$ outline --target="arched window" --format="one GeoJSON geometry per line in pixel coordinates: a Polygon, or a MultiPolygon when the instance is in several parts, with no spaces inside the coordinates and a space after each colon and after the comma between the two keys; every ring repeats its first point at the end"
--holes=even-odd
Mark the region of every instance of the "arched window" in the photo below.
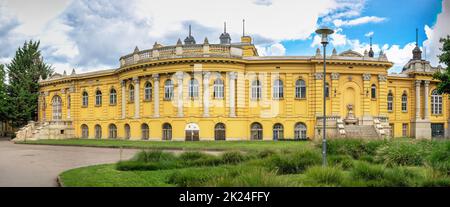
{"type": "Polygon", "coordinates": [[[149,138],[149,127],[148,125],[144,123],[144,124],[141,125],[142,139],[143,140],[148,140],[149,138]]]}
{"type": "Polygon", "coordinates": [[[152,97],[152,84],[149,82],[148,81],[145,85],[144,90],[144,100],[146,101],[150,101],[152,97]]]}
{"type": "Polygon", "coordinates": [[[251,96],[253,100],[257,100],[261,99],[262,91],[262,89],[261,84],[259,80],[254,80],[252,83],[251,88],[252,92],[251,95],[253,96],[251,96]]]}
{"type": "Polygon", "coordinates": [[[329,83],[326,83],[325,86],[325,97],[327,98],[331,97],[329,95],[329,83]]]}
{"type": "Polygon", "coordinates": [[[102,104],[102,92],[99,90],[96,91],[95,100],[95,105],[97,106],[101,106],[102,104]]]}
{"type": "Polygon", "coordinates": [[[437,90],[433,90],[431,96],[431,110],[432,114],[438,115],[442,114],[442,95],[438,93],[438,91],[437,90]]]}
{"type": "Polygon", "coordinates": [[[276,140],[283,139],[284,137],[284,128],[282,124],[281,124],[278,123],[273,126],[273,139],[276,140]]]}
{"type": "Polygon", "coordinates": [[[89,130],[87,125],[85,124],[84,123],[81,127],[82,134],[81,138],[83,138],[87,139],[89,136],[89,130]]]}
{"type": "Polygon", "coordinates": [[[52,98],[52,116],[53,120],[61,120],[62,118],[62,100],[60,96],[56,95],[52,98]]]}
{"type": "Polygon", "coordinates": [[[172,127],[169,123],[165,123],[163,126],[163,135],[162,139],[165,140],[171,140],[172,138],[172,127]]]}
{"type": "Polygon", "coordinates": [[[219,123],[215,125],[215,140],[226,140],[226,136],[225,125],[223,123],[219,123]]]}
{"type": "Polygon", "coordinates": [[[263,138],[263,129],[261,124],[256,122],[251,125],[251,139],[254,140],[262,140],[263,138]]]}
{"type": "Polygon", "coordinates": [[[129,102],[134,102],[135,95],[134,91],[134,87],[135,86],[131,85],[129,87],[129,102]]]}
{"type": "Polygon", "coordinates": [[[407,104],[408,98],[406,92],[404,92],[402,96],[402,104],[401,102],[402,106],[402,112],[407,112],[407,104]]]}
{"type": "Polygon", "coordinates": [[[82,105],[83,107],[87,107],[88,105],[88,94],[85,90],[82,94],[82,105]]]}
{"type": "Polygon", "coordinates": [[[116,139],[117,137],[117,129],[116,125],[112,124],[110,124],[109,127],[109,138],[112,139],[116,139]]]}
{"type": "Polygon", "coordinates": [[[110,105],[116,105],[117,103],[117,93],[115,89],[113,87],[110,91],[110,105]]]}
{"type": "Polygon", "coordinates": [[[392,112],[393,110],[393,96],[392,92],[389,92],[387,98],[387,108],[389,112],[392,112]]]}
{"type": "Polygon", "coordinates": [[[304,80],[299,79],[299,80],[296,81],[295,90],[295,97],[298,99],[302,99],[306,98],[306,84],[304,80]]]}
{"type": "Polygon", "coordinates": [[[164,90],[164,95],[165,93],[164,98],[166,100],[172,100],[174,93],[174,88],[173,81],[169,79],[165,81],[164,90]]]}
{"type": "Polygon", "coordinates": [[[283,84],[282,80],[279,79],[274,81],[273,90],[273,98],[276,99],[282,99],[284,96],[283,84]]]}
{"type": "Polygon", "coordinates": [[[67,97],[67,109],[70,109],[71,107],[71,97],[69,94],[67,97]]]}
{"type": "Polygon", "coordinates": [[[96,126],[95,124],[95,138],[97,139],[101,139],[102,137],[102,131],[101,126],[97,124],[96,126]]]}
{"type": "Polygon", "coordinates": [[[307,132],[307,128],[305,124],[303,123],[298,123],[295,125],[294,132],[294,139],[300,139],[302,140],[307,139],[307,135],[306,137],[307,132]]]}
{"type": "Polygon", "coordinates": [[[214,92],[213,90],[214,98],[217,99],[223,99],[224,97],[224,83],[222,79],[218,78],[214,81],[214,92]]]}
{"type": "Polygon", "coordinates": [[[377,95],[376,94],[376,86],[374,83],[371,87],[371,97],[372,99],[376,99],[377,95]]]}
{"type": "Polygon", "coordinates": [[[189,83],[189,91],[188,89],[189,97],[192,98],[197,98],[199,93],[199,84],[197,80],[193,78],[192,78],[189,83]]]}
{"type": "Polygon", "coordinates": [[[124,127],[125,135],[125,139],[130,139],[131,135],[130,128],[129,124],[125,124],[124,127]]]}

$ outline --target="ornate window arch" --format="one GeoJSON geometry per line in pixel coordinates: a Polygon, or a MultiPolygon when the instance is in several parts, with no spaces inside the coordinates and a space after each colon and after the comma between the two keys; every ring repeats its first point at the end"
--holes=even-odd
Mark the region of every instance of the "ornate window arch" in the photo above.
{"type": "Polygon", "coordinates": [[[226,129],[225,124],[221,123],[217,123],[215,126],[215,140],[226,140],[226,129]]]}
{"type": "Polygon", "coordinates": [[[117,103],[117,93],[115,89],[113,88],[111,88],[110,91],[110,105],[116,105],[117,103]]]}
{"type": "Polygon", "coordinates": [[[172,138],[172,127],[169,123],[165,123],[164,125],[163,123],[163,134],[162,139],[165,140],[171,140],[172,138]]]}
{"type": "Polygon", "coordinates": [[[254,80],[253,82],[252,80],[251,91],[251,96],[253,100],[257,100],[261,99],[262,93],[262,88],[260,80],[254,80]]]}
{"type": "Polygon", "coordinates": [[[146,101],[150,101],[152,97],[152,84],[150,82],[146,82],[145,86],[144,87],[144,100],[146,101]]]}
{"type": "Polygon", "coordinates": [[[98,89],[96,90],[95,99],[95,105],[97,106],[101,106],[102,104],[102,93],[100,89],[98,89]]]}
{"type": "Polygon", "coordinates": [[[124,127],[125,135],[125,139],[130,139],[131,135],[131,131],[130,126],[129,124],[125,124],[124,127]]]}
{"type": "Polygon", "coordinates": [[[443,114],[442,113],[442,104],[443,102],[442,95],[438,93],[438,92],[436,89],[432,91],[431,96],[431,110],[432,114],[437,115],[443,114]]]}
{"type": "Polygon", "coordinates": [[[102,129],[100,125],[98,124],[96,125],[95,126],[95,138],[97,139],[101,139],[102,137],[102,129]]]}
{"type": "Polygon", "coordinates": [[[387,98],[387,110],[390,112],[394,111],[393,110],[393,95],[391,91],[389,91],[387,98]]]}
{"type": "Polygon", "coordinates": [[[85,124],[81,125],[82,136],[80,137],[86,139],[89,137],[89,129],[87,125],[85,124]]]}
{"type": "Polygon", "coordinates": [[[284,139],[284,128],[282,124],[278,123],[273,126],[273,139],[275,140],[284,139]]]}
{"type": "Polygon", "coordinates": [[[88,100],[89,96],[88,98],[88,93],[87,91],[83,91],[82,96],[82,105],[83,107],[87,107],[88,105],[88,100]]]}
{"type": "Polygon", "coordinates": [[[52,119],[57,121],[62,119],[62,100],[60,96],[56,95],[52,97],[52,119]]]}
{"type": "Polygon", "coordinates": [[[110,124],[109,127],[109,138],[112,139],[116,139],[117,137],[117,128],[115,124],[110,124]]]}
{"type": "Polygon", "coordinates": [[[273,90],[273,99],[282,99],[284,97],[284,93],[283,82],[281,79],[278,79],[274,81],[273,90]]]}
{"type": "Polygon", "coordinates": [[[214,82],[214,86],[213,95],[215,99],[223,99],[224,97],[224,82],[221,78],[217,78],[214,82]]]}
{"type": "Polygon", "coordinates": [[[262,140],[263,138],[263,128],[261,124],[257,122],[251,124],[251,139],[254,140],[262,140]]]}
{"type": "Polygon", "coordinates": [[[302,140],[307,139],[307,128],[305,124],[301,122],[295,124],[294,133],[294,139],[300,139],[302,140]]]}
{"type": "Polygon", "coordinates": [[[174,95],[174,85],[172,80],[170,79],[169,79],[165,81],[164,88],[164,99],[167,100],[172,100],[174,95]]]}
{"type": "Polygon", "coordinates": [[[135,89],[133,84],[130,84],[129,89],[129,102],[134,102],[135,94],[135,89]]]}
{"type": "Polygon", "coordinates": [[[407,112],[408,97],[406,91],[404,91],[402,95],[401,100],[402,112],[407,112]]]}
{"type": "Polygon", "coordinates": [[[376,89],[377,91],[377,89],[375,84],[372,84],[371,89],[371,97],[372,99],[376,99],[377,95],[376,89]]]}
{"type": "Polygon", "coordinates": [[[296,82],[295,87],[295,98],[300,99],[305,99],[306,97],[306,84],[304,80],[300,79],[299,78],[296,82]]]}
{"type": "Polygon", "coordinates": [[[141,126],[141,132],[142,134],[141,139],[144,140],[148,140],[149,138],[149,128],[148,124],[144,123],[141,126]]]}

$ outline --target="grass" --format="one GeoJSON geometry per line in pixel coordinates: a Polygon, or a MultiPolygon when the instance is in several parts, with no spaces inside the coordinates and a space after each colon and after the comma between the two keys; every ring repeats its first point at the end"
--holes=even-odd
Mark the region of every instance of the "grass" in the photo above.
{"type": "Polygon", "coordinates": [[[270,141],[207,141],[195,142],[173,141],[142,141],[120,140],[105,140],[83,139],[66,139],[64,140],[42,140],[21,142],[17,142],[17,144],[53,145],[66,146],[102,147],[113,148],[120,148],[147,149],[183,150],[216,150],[220,151],[225,150],[258,151],[271,150],[293,150],[303,148],[314,148],[312,142],[300,141],[276,141],[278,142],[270,141]]]}
{"type": "MultiPolygon", "coordinates": [[[[238,151],[234,148],[219,155],[212,155],[199,152],[191,151],[176,155],[158,150],[147,150],[139,153],[130,160],[108,165],[100,165],[70,170],[62,173],[60,177],[65,186],[164,186],[197,187],[212,186],[235,187],[293,186],[356,187],[418,187],[422,186],[433,187],[443,186],[450,187],[450,177],[448,169],[450,142],[446,141],[442,142],[404,140],[388,141],[335,140],[329,153],[328,159],[329,167],[321,167],[321,161],[320,148],[305,144],[300,148],[285,148],[269,149],[265,148],[260,150],[238,151]],[[416,151],[420,151],[423,156],[418,160],[416,151]]],[[[279,142],[270,142],[275,145],[279,142]]]]}

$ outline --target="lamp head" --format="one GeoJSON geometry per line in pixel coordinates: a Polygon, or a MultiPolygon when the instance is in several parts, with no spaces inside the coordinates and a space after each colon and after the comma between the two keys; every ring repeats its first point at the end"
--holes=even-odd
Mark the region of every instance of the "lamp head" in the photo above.
{"type": "Polygon", "coordinates": [[[326,27],[323,27],[317,30],[316,31],[317,34],[321,36],[321,43],[324,44],[328,44],[328,36],[334,33],[334,31],[333,30],[326,27]]]}

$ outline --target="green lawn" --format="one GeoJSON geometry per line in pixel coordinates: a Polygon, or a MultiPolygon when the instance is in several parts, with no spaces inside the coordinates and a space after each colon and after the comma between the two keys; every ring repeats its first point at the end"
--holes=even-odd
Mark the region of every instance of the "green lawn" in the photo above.
{"type": "Polygon", "coordinates": [[[53,145],[74,146],[102,147],[115,148],[121,148],[119,147],[127,148],[150,149],[166,149],[189,150],[238,150],[249,151],[253,150],[276,149],[276,150],[283,149],[296,149],[308,147],[312,147],[314,143],[306,141],[204,141],[198,142],[170,141],[142,141],[120,140],[105,140],[83,139],[67,139],[65,140],[40,140],[36,141],[16,142],[19,144],[53,145]]]}
{"type": "MultiPolygon", "coordinates": [[[[321,160],[320,147],[309,142],[157,142],[103,141],[89,140],[65,140],[57,142],[81,141],[85,144],[92,143],[118,147],[120,143],[130,143],[127,147],[132,147],[139,143],[147,148],[167,149],[177,147],[187,149],[234,149],[218,155],[211,155],[198,152],[186,152],[180,155],[160,151],[148,150],[140,152],[129,161],[124,161],[114,164],[98,165],[69,170],[59,175],[64,186],[89,186],[102,187],[111,186],[138,187],[175,186],[184,187],[221,186],[225,187],[288,186],[298,187],[307,186],[316,186],[381,187],[385,186],[400,187],[443,186],[450,187],[450,142],[419,141],[415,140],[375,141],[353,140],[330,140],[328,151],[328,167],[321,167],[321,160]]],[[[45,144],[45,140],[35,143],[45,144]]]]}

